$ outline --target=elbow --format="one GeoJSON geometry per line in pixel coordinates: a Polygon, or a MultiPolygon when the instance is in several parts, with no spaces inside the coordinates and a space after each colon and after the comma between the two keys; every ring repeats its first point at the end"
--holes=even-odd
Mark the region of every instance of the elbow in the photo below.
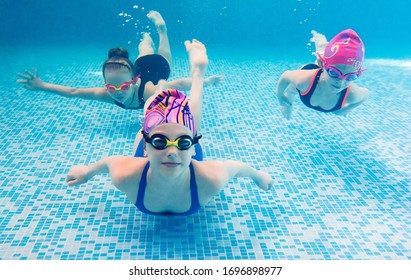
{"type": "Polygon", "coordinates": [[[113,175],[115,174],[110,174],[111,179],[112,183],[118,190],[122,191],[122,186],[124,182],[123,181],[121,177],[117,176],[113,175]]]}
{"type": "Polygon", "coordinates": [[[81,93],[79,89],[75,88],[74,88],[70,90],[69,91],[67,97],[72,98],[77,97],[81,97],[81,93]]]}
{"type": "Polygon", "coordinates": [[[279,79],[277,84],[277,88],[276,91],[278,96],[282,96],[285,89],[289,86],[290,82],[291,81],[287,78],[288,74],[291,71],[287,71],[283,73],[279,79]]]}
{"type": "Polygon", "coordinates": [[[121,174],[121,172],[114,172],[110,171],[110,175],[112,183],[116,188],[117,189],[122,192],[125,192],[127,181],[126,177],[121,174]]]}

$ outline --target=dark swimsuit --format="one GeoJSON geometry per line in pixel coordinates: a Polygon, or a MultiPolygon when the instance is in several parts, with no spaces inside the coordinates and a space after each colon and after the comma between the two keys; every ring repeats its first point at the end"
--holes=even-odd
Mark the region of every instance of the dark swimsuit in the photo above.
{"type": "Polygon", "coordinates": [[[146,214],[152,215],[163,216],[171,216],[169,215],[178,216],[185,216],[190,215],[198,211],[201,207],[200,203],[199,203],[197,186],[195,178],[195,174],[194,169],[191,162],[189,166],[190,170],[190,182],[191,202],[191,206],[189,210],[183,213],[165,212],[158,213],[156,212],[152,212],[146,209],[144,205],[144,195],[146,187],[147,181],[147,173],[150,165],[148,161],[145,167],[142,174],[140,181],[138,193],[137,198],[135,205],[140,211],[146,214]]]}
{"type": "MultiPolygon", "coordinates": [[[[151,81],[155,86],[161,79],[168,80],[170,73],[170,67],[168,61],[162,56],[157,54],[153,54],[140,57],[136,60],[134,65],[135,71],[136,76],[140,75],[141,82],[139,86],[138,95],[139,103],[139,107],[135,108],[125,108],[124,104],[119,102],[115,101],[115,104],[125,109],[140,109],[144,108],[144,94],[145,84],[151,81]]],[[[134,101],[134,95],[133,98],[134,101]]]]}
{"type": "Polygon", "coordinates": [[[312,106],[310,102],[310,100],[315,90],[319,80],[321,73],[324,70],[317,65],[313,64],[309,64],[302,67],[301,70],[308,70],[319,69],[314,77],[311,82],[311,84],[308,89],[304,92],[302,92],[298,89],[295,89],[298,91],[301,101],[308,107],[318,111],[325,112],[331,112],[339,110],[343,107],[347,97],[348,97],[349,93],[349,87],[341,91],[340,94],[339,99],[337,103],[332,109],[328,110],[326,110],[318,106],[312,106]]]}

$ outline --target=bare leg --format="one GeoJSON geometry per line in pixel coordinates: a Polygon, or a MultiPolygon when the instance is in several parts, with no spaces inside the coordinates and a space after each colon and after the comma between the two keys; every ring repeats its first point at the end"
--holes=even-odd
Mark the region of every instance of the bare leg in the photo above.
{"type": "Polygon", "coordinates": [[[158,94],[159,94],[164,90],[168,88],[168,84],[166,80],[160,80],[156,86],[154,94],[153,94],[145,101],[144,108],[144,115],[148,107],[158,94]]]}
{"type": "Polygon", "coordinates": [[[148,33],[144,33],[143,35],[143,39],[138,46],[139,54],[137,58],[147,55],[154,54],[154,44],[152,39],[148,33]]]}
{"type": "MultiPolygon", "coordinates": [[[[162,92],[164,90],[168,88],[168,83],[164,80],[160,80],[156,87],[155,93],[146,100],[144,106],[144,116],[146,112],[146,111],[148,107],[158,94],[162,92]]],[[[141,129],[140,129],[136,136],[134,144],[134,151],[133,155],[135,155],[136,151],[137,148],[142,138],[141,129]]]]}
{"type": "Polygon", "coordinates": [[[157,32],[159,36],[159,41],[158,54],[163,56],[168,62],[170,65],[170,69],[171,67],[172,61],[171,50],[167,33],[167,28],[164,20],[159,12],[155,11],[150,11],[147,15],[147,16],[153,23],[156,26],[157,32]]]}
{"type": "Polygon", "coordinates": [[[186,40],[185,43],[186,49],[189,55],[189,59],[191,68],[192,84],[190,92],[190,103],[189,101],[190,108],[195,120],[197,129],[199,129],[201,125],[202,121],[202,94],[204,82],[204,77],[208,64],[208,59],[205,46],[197,40],[193,39],[192,42],[186,40]]]}

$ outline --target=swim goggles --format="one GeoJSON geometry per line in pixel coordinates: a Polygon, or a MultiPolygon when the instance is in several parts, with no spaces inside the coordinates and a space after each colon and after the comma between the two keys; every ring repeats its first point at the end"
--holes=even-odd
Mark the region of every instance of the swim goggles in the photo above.
{"type": "Polygon", "coordinates": [[[108,92],[110,93],[114,93],[117,91],[125,91],[129,90],[132,84],[136,84],[135,83],[139,77],[140,76],[137,76],[134,78],[129,82],[125,82],[119,85],[118,87],[112,84],[105,84],[105,88],[106,87],[108,92]]]}
{"type": "Polygon", "coordinates": [[[344,75],[341,72],[341,71],[336,68],[332,66],[326,66],[325,69],[327,73],[331,78],[337,79],[343,79],[347,81],[353,81],[357,79],[361,74],[361,71],[350,73],[348,73],[344,75]]]}
{"type": "Polygon", "coordinates": [[[153,147],[154,148],[158,150],[163,150],[167,148],[167,147],[174,146],[178,149],[181,150],[187,150],[193,145],[198,143],[199,139],[201,139],[202,135],[196,136],[195,135],[194,139],[187,135],[184,135],[179,137],[174,141],[170,141],[165,135],[159,134],[155,134],[150,137],[146,134],[147,133],[142,132],[144,139],[147,143],[150,143],[153,147]]]}

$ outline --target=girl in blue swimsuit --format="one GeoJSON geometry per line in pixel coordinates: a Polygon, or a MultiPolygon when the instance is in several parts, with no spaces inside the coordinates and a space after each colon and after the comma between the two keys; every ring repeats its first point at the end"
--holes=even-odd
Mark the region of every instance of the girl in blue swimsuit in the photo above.
{"type": "MultiPolygon", "coordinates": [[[[203,160],[199,140],[202,136],[197,133],[201,123],[203,78],[208,64],[205,46],[197,40],[184,42],[189,55],[192,78],[192,85],[190,93],[190,100],[180,91],[173,89],[164,90],[147,101],[143,126],[142,130],[138,134],[136,143],[141,144],[142,148],[139,152],[137,148],[135,155],[131,157],[117,156],[105,158],[89,166],[75,166],[69,172],[66,179],[69,186],[78,185],[86,182],[96,175],[103,173],[109,173],[113,183],[120,191],[124,192],[130,201],[142,212],[151,215],[189,215],[196,212],[224,188],[233,177],[251,177],[259,187],[267,191],[273,186],[273,180],[267,172],[257,170],[247,164],[237,161],[203,160]]],[[[165,86],[161,81],[159,85],[165,86]]]]}

